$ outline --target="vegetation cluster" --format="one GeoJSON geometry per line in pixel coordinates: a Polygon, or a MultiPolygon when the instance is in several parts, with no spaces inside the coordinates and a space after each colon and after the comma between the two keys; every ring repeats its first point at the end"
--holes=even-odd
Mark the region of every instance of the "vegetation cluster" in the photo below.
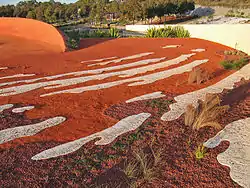
{"type": "Polygon", "coordinates": [[[108,23],[117,22],[125,24],[132,21],[138,20],[138,21],[142,20],[151,19],[156,16],[161,17],[167,14],[182,14],[195,8],[193,1],[187,0],[158,0],[154,1],[148,0],[132,0],[120,1],[98,0],[80,0],[75,3],[68,4],[64,4],[51,0],[47,2],[39,2],[35,0],[30,0],[28,1],[21,1],[15,5],[0,6],[0,17],[19,17],[35,19],[49,23],[63,24],[66,22],[73,22],[70,24],[75,24],[75,21],[81,21],[81,23],[86,23],[86,22],[94,24],[101,23],[108,23]]]}
{"type": "Polygon", "coordinates": [[[177,26],[173,27],[169,26],[168,27],[160,28],[152,28],[148,29],[146,33],[146,37],[151,38],[166,38],[164,37],[171,38],[186,38],[190,37],[190,35],[189,31],[184,29],[185,28],[181,26],[177,26]]]}

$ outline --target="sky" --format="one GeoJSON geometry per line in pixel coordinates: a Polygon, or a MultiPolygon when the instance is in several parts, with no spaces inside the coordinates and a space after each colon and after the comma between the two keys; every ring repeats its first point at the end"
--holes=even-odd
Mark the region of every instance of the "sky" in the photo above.
{"type": "MultiPolygon", "coordinates": [[[[19,2],[20,1],[22,0],[0,0],[0,5],[13,4],[15,4],[19,2]]],[[[75,2],[78,0],[54,0],[62,3],[70,3],[75,2]]],[[[49,1],[47,0],[36,0],[39,1],[49,1]]]]}

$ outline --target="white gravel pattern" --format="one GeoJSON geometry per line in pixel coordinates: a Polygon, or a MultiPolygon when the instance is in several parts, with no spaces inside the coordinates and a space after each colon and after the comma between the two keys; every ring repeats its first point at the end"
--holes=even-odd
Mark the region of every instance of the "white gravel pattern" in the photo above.
{"type": "Polygon", "coordinates": [[[207,50],[199,48],[197,49],[190,50],[193,52],[203,52],[207,50]]]}
{"type": "Polygon", "coordinates": [[[27,106],[25,107],[15,108],[11,111],[14,113],[23,113],[23,112],[31,110],[35,108],[34,106],[27,106]]]}
{"type": "Polygon", "coordinates": [[[9,109],[13,107],[15,105],[11,104],[7,104],[3,105],[0,105],[0,113],[7,109],[9,109]]]}
{"type": "Polygon", "coordinates": [[[177,48],[182,46],[180,45],[169,45],[161,47],[164,49],[171,48],[177,48]]]}
{"type": "MultiPolygon", "coordinates": [[[[183,62],[193,55],[195,55],[195,53],[191,53],[193,54],[188,54],[182,55],[174,59],[155,64],[132,69],[125,70],[123,71],[113,72],[95,75],[81,77],[49,81],[35,83],[17,86],[6,88],[0,89],[0,96],[7,96],[19,94],[23,93],[37,89],[44,87],[47,89],[58,88],[67,86],[71,86],[77,84],[82,83],[93,80],[100,80],[115,76],[123,77],[127,77],[137,75],[135,74],[145,73],[149,71],[153,71],[157,69],[163,68],[183,62]]],[[[143,78],[143,76],[139,77],[136,78],[143,78]]],[[[186,67],[192,66],[192,64],[188,66],[186,67]]],[[[164,74],[163,76],[162,80],[164,78],[164,74]]],[[[176,69],[172,69],[170,70],[174,70],[176,69]]],[[[203,59],[202,62],[204,61],[203,59]]]]}
{"type": "Polygon", "coordinates": [[[226,151],[222,153],[220,153],[217,157],[218,162],[223,165],[230,167],[230,177],[241,186],[246,188],[250,188],[250,130],[250,118],[245,118],[247,119],[242,119],[229,124],[222,130],[213,137],[203,144],[206,147],[210,148],[214,148],[219,145],[223,141],[229,141],[230,145],[226,151]]]}
{"type": "MultiPolygon", "coordinates": [[[[126,79],[117,81],[104,83],[90,86],[86,86],[72,89],[64,90],[53,92],[46,94],[41,95],[41,97],[43,97],[57,94],[68,93],[81,93],[86,91],[90,91],[104,89],[108,88],[127,83],[129,83],[128,86],[135,86],[149,84],[156,82],[156,81],[164,79],[174,75],[180,74],[191,71],[193,68],[204,63],[208,62],[207,58],[206,60],[197,60],[190,63],[186,65],[172,69],[167,70],[150,74],[142,76],[131,78],[126,79]]],[[[3,95],[9,95],[13,93],[5,93],[7,94],[2,94],[0,96],[3,95]]],[[[7,91],[10,92],[10,90],[7,91]]],[[[0,92],[1,93],[1,89],[0,92]]]]}
{"type": "Polygon", "coordinates": [[[3,79],[18,78],[21,77],[28,77],[35,76],[35,74],[17,74],[15,75],[8,76],[2,77],[0,77],[0,80],[3,79]]]}
{"type": "Polygon", "coordinates": [[[57,117],[51,118],[39,123],[29,125],[21,126],[13,128],[8,128],[0,131],[0,144],[5,143],[9,141],[13,140],[17,138],[25,137],[34,135],[47,128],[58,125],[67,120],[66,119],[65,117],[58,116],[60,117],[57,117]]]}
{"type": "Polygon", "coordinates": [[[161,118],[164,121],[171,121],[177,119],[185,112],[186,108],[190,103],[195,106],[199,105],[197,103],[199,99],[204,100],[207,93],[216,94],[216,93],[220,93],[225,89],[233,89],[234,84],[239,81],[243,78],[247,80],[249,80],[250,76],[250,64],[248,64],[238,71],[227,77],[215,84],[205,88],[192,92],[181,95],[178,96],[174,98],[176,102],[170,105],[170,111],[164,114],[161,118]]]}
{"type": "Polygon", "coordinates": [[[132,67],[142,65],[146,65],[151,63],[155,63],[165,59],[165,57],[161,57],[163,58],[157,58],[141,60],[136,62],[120,65],[110,67],[100,68],[101,69],[86,70],[74,72],[65,73],[52,76],[43,77],[27,80],[21,80],[9,82],[0,83],[0,87],[3,86],[11,85],[21,83],[29,83],[36,82],[42,80],[50,80],[63,77],[66,76],[80,76],[86,74],[97,74],[102,73],[106,71],[118,70],[120,69],[132,67]]]}
{"type": "Polygon", "coordinates": [[[105,65],[112,63],[117,63],[121,62],[125,60],[129,60],[139,58],[150,55],[154,54],[154,52],[148,52],[144,53],[140,53],[135,55],[129,56],[114,60],[104,62],[87,65],[90,66],[105,65]]]}
{"type": "Polygon", "coordinates": [[[130,103],[132,102],[144,100],[155,99],[165,97],[164,93],[163,95],[162,92],[155,92],[153,93],[143,95],[130,99],[126,101],[126,103],[130,103]]]}
{"type": "Polygon", "coordinates": [[[91,60],[81,61],[81,63],[95,62],[99,62],[107,60],[109,60],[114,59],[119,57],[115,56],[113,57],[111,57],[99,59],[91,60]]]}
{"type": "Polygon", "coordinates": [[[121,120],[113,126],[102,131],[91,135],[89,136],[78,139],[55,147],[44,151],[32,157],[32,160],[39,160],[52,158],[68,154],[76,151],[82,147],[85,144],[97,138],[102,138],[94,143],[97,145],[106,145],[111,143],[119,136],[130,131],[136,130],[139,127],[143,124],[143,122],[151,116],[151,114],[147,113],[141,113],[139,114],[130,116],[125,118],[121,120]]]}

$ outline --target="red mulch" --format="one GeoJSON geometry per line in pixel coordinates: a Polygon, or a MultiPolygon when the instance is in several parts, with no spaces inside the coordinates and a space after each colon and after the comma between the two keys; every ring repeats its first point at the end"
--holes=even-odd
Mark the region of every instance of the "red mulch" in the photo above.
{"type": "MultiPolygon", "coordinates": [[[[42,151],[60,144],[55,142],[35,143],[31,143],[8,149],[4,149],[0,150],[0,164],[1,168],[0,175],[0,184],[6,187],[90,187],[97,187],[97,185],[107,185],[107,187],[114,187],[119,185],[122,187],[128,187],[127,182],[133,181],[127,178],[121,170],[125,159],[131,160],[133,157],[132,152],[139,148],[143,148],[146,152],[153,135],[157,138],[154,148],[156,152],[160,148],[164,148],[164,151],[161,162],[155,167],[156,179],[150,182],[144,182],[139,176],[137,183],[139,187],[199,187],[240,187],[237,183],[233,182],[229,175],[229,168],[219,164],[216,159],[217,155],[227,149],[230,143],[224,142],[216,148],[208,150],[208,155],[204,158],[198,161],[194,156],[194,152],[197,146],[205,141],[215,135],[218,131],[212,128],[207,128],[201,129],[197,135],[188,127],[185,126],[183,116],[176,121],[168,122],[158,121],[162,112],[157,109],[152,107],[152,100],[146,101],[135,102],[128,105],[121,103],[110,108],[105,113],[119,119],[131,114],[143,112],[149,112],[154,115],[145,122],[143,126],[135,132],[126,134],[119,138],[113,143],[108,146],[95,146],[92,141],[77,151],[71,154],[53,159],[38,161],[32,161],[30,157],[42,151]],[[136,135],[140,135],[137,137],[132,137],[136,135]]],[[[249,117],[250,109],[249,82],[241,82],[238,88],[231,91],[226,91],[221,95],[223,98],[223,104],[230,102],[231,108],[220,120],[223,126],[231,122],[242,118],[249,117]],[[233,102],[227,96],[235,96],[239,96],[238,100],[233,102]]],[[[164,100],[156,98],[157,104],[164,106],[164,101],[171,102],[173,96],[168,96],[164,100]]],[[[9,111],[6,111],[2,114],[7,114],[13,117],[12,121],[18,121],[21,116],[11,115],[9,111]]]]}

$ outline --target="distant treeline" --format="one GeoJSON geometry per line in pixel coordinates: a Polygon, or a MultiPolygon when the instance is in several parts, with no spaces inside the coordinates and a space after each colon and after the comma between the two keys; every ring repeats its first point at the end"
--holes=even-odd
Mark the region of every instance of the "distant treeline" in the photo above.
{"type": "Polygon", "coordinates": [[[250,8],[250,0],[195,0],[195,4],[196,3],[200,5],[211,6],[222,6],[234,8],[250,8]]]}
{"type": "Polygon", "coordinates": [[[194,10],[194,2],[189,0],[127,0],[123,1],[95,0],[80,0],[75,3],[68,4],[64,4],[51,0],[47,2],[38,2],[35,0],[28,1],[22,1],[15,5],[0,6],[0,17],[20,17],[36,19],[50,23],[56,23],[65,22],[73,20],[77,20],[81,19],[93,23],[100,23],[107,22],[107,20],[117,20],[126,22],[130,21],[139,20],[147,20],[155,17],[156,16],[160,17],[166,14],[182,14],[190,10],[194,10]]]}

